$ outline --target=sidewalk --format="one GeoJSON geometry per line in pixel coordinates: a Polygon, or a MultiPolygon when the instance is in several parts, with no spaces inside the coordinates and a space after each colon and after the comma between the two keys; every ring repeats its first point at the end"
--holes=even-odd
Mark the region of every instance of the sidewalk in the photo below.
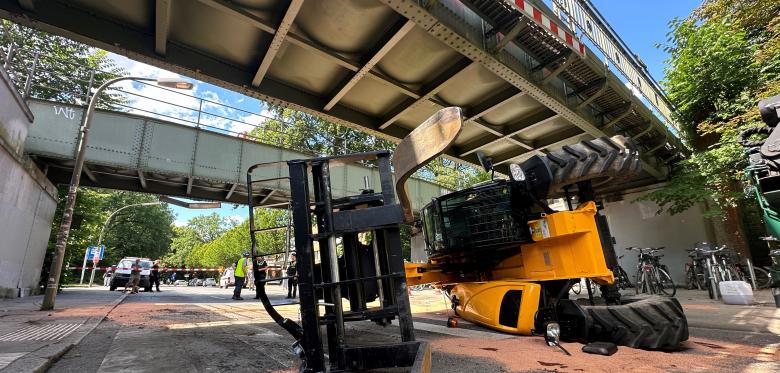
{"type": "Polygon", "coordinates": [[[57,296],[55,311],[39,311],[43,296],[36,296],[21,298],[0,300],[0,372],[44,372],[53,361],[66,352],[94,329],[112,309],[125,298],[122,292],[109,292],[105,287],[95,287],[91,288],[67,288],[57,296]]]}

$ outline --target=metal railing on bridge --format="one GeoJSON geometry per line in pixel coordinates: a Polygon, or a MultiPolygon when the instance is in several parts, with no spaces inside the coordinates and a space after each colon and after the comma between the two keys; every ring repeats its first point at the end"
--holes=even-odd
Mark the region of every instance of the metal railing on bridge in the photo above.
{"type": "MultiPolygon", "coordinates": [[[[203,92],[208,98],[200,97],[160,86],[144,81],[132,80],[106,89],[99,107],[162,120],[304,153],[311,156],[338,155],[378,149],[394,149],[395,144],[351,128],[324,122],[308,114],[298,112],[294,123],[264,110],[254,111],[230,105],[221,100],[218,92],[209,90],[203,92]],[[328,126],[331,131],[325,132],[313,127],[312,123],[328,126]],[[307,146],[306,140],[312,141],[314,146],[307,146]]],[[[53,58],[45,53],[25,49],[12,45],[0,46],[2,62],[23,97],[41,99],[79,106],[86,106],[94,89],[105,80],[122,75],[123,69],[101,70],[91,66],[83,66],[67,60],[53,58]]],[[[413,177],[437,184],[451,190],[462,188],[464,178],[456,177],[450,181],[435,178],[427,169],[421,169],[413,177]]],[[[442,162],[462,173],[475,173],[474,167],[442,158],[442,162]]],[[[258,108],[268,105],[256,99],[242,95],[239,99],[256,101],[258,108]]],[[[241,95],[218,88],[226,94],[241,95]]],[[[365,166],[375,167],[366,162],[365,166]]]]}

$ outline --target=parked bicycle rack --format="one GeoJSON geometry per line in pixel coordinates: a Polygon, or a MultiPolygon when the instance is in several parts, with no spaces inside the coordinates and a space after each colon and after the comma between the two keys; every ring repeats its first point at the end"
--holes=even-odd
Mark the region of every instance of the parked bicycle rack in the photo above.
{"type": "Polygon", "coordinates": [[[261,300],[269,315],[295,338],[294,350],[304,361],[302,372],[325,372],[325,355],[320,326],[325,324],[330,372],[348,371],[412,365],[424,343],[414,341],[413,327],[404,271],[399,225],[404,219],[401,207],[396,200],[390,162],[390,153],[386,151],[366,153],[288,161],[289,176],[254,181],[251,174],[258,168],[280,163],[276,162],[253,165],[247,172],[247,180],[253,265],[256,261],[256,233],[262,231],[254,227],[254,208],[260,207],[253,194],[253,186],[258,183],[281,180],[289,180],[290,185],[300,301],[301,325],[280,315],[268,299],[263,288],[261,292],[261,300]],[[381,191],[365,190],[361,194],[335,199],[331,195],[331,168],[359,161],[376,161],[378,165],[381,191]],[[398,318],[401,343],[363,346],[347,339],[343,323],[370,319],[383,327],[398,318]],[[366,304],[379,298],[379,307],[368,308],[366,304]],[[349,311],[343,309],[341,298],[349,299],[349,311]],[[371,244],[360,243],[367,234],[371,235],[371,244]],[[320,263],[316,263],[315,242],[319,249],[320,263]]]}

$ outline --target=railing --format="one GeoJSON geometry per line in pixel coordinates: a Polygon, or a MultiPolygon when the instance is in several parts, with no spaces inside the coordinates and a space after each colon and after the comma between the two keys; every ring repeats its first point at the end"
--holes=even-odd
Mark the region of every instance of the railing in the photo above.
{"type": "Polygon", "coordinates": [[[614,67],[643,97],[645,103],[650,105],[675,136],[679,136],[677,127],[672,118],[673,106],[668,100],[660,86],[646,70],[646,67],[637,54],[633,53],[596,9],[588,0],[545,0],[550,2],[555,12],[562,22],[566,24],[581,38],[585,38],[589,41],[589,45],[600,51],[606,61],[607,68],[614,67]]]}
{"type": "MultiPolygon", "coordinates": [[[[263,112],[259,113],[229,105],[220,101],[217,92],[205,91],[209,98],[199,97],[143,81],[132,80],[106,89],[99,107],[162,120],[297,151],[312,156],[337,155],[376,149],[394,149],[396,144],[353,129],[333,124],[335,131],[326,133],[306,125],[306,121],[314,121],[319,119],[304,113],[296,123],[263,112]],[[296,142],[290,135],[299,132],[299,140],[313,140],[319,143],[321,152],[296,142]],[[360,138],[360,149],[350,148],[349,136],[360,138]]],[[[46,58],[38,51],[29,51],[11,46],[0,46],[0,58],[23,98],[34,98],[54,101],[85,107],[94,89],[106,80],[118,76],[117,71],[106,71],[76,64],[70,61],[46,58]]],[[[463,188],[461,177],[454,183],[436,180],[430,171],[421,168],[414,177],[434,183],[451,190],[463,188]]],[[[460,172],[476,172],[472,166],[446,160],[450,165],[460,172]]],[[[368,162],[365,166],[375,167],[368,162]]],[[[241,97],[250,100],[255,98],[241,97]]]]}

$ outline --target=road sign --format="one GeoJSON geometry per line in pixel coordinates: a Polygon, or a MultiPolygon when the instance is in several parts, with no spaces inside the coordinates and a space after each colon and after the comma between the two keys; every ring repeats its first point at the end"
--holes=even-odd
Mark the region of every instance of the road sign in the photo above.
{"type": "Polygon", "coordinates": [[[106,245],[101,245],[99,246],[89,246],[87,252],[87,259],[89,260],[93,260],[93,262],[95,257],[99,258],[98,259],[98,260],[102,260],[104,256],[105,246],[106,245]]]}

